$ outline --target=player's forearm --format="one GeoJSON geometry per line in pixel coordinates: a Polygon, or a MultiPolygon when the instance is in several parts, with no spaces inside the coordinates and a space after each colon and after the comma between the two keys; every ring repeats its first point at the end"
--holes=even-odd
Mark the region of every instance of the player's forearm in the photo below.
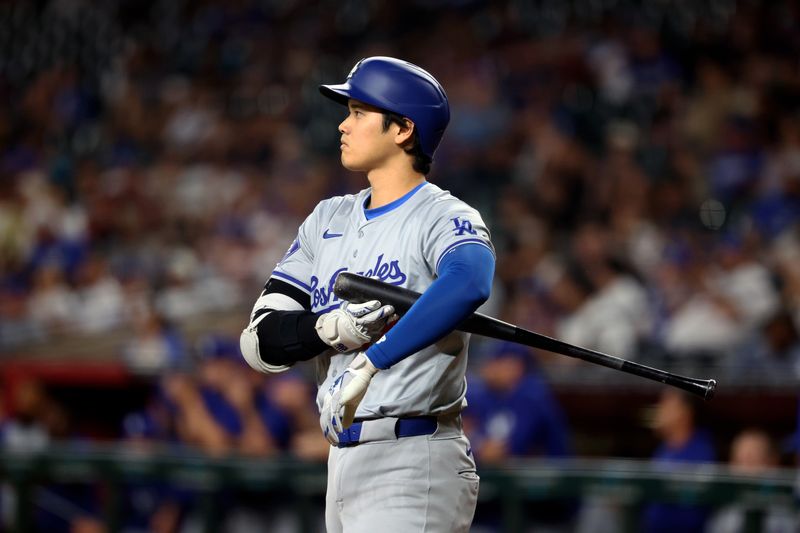
{"type": "Polygon", "coordinates": [[[253,368],[262,372],[273,373],[285,371],[296,362],[310,359],[328,349],[315,330],[317,316],[308,309],[307,304],[300,303],[307,300],[307,296],[297,289],[279,280],[270,279],[263,293],[256,303],[249,326],[244,329],[240,338],[240,348],[247,363],[253,368]]]}
{"type": "Polygon", "coordinates": [[[315,329],[317,315],[310,311],[279,311],[271,310],[265,318],[258,324],[257,331],[261,359],[265,362],[272,365],[291,365],[299,361],[303,361],[313,358],[330,347],[321,340],[315,329]]]}
{"type": "Polygon", "coordinates": [[[366,354],[376,367],[384,369],[390,367],[406,357],[435,342],[447,334],[472,313],[489,297],[494,270],[494,257],[489,249],[481,245],[469,244],[455,249],[442,260],[440,267],[440,275],[381,342],[370,347],[366,354]]]}

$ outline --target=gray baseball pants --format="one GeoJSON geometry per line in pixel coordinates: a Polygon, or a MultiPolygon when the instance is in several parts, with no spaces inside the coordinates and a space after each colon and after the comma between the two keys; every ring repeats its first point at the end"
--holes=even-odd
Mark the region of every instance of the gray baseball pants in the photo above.
{"type": "Polygon", "coordinates": [[[397,438],[394,434],[394,418],[388,418],[364,422],[360,445],[343,448],[331,447],[328,462],[328,477],[326,501],[326,528],[329,533],[371,533],[378,531],[389,533],[439,533],[468,532],[477,504],[479,481],[469,442],[461,429],[460,417],[440,417],[436,432],[431,435],[397,438]]]}

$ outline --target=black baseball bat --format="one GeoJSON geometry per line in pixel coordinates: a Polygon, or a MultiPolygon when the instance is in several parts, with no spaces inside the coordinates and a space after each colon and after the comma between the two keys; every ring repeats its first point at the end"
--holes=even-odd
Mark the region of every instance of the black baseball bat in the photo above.
{"type": "MultiPolygon", "coordinates": [[[[532,347],[572,357],[669,385],[710,400],[714,395],[716,384],[714,379],[705,380],[683,376],[630,361],[600,352],[570,344],[508,323],[476,312],[459,324],[457,329],[466,332],[518,343],[532,347]]],[[[393,305],[397,314],[405,314],[421,295],[414,291],[377,280],[348,272],[343,272],[338,275],[334,285],[334,292],[339,298],[356,303],[361,303],[371,300],[378,300],[382,303],[393,305]]]]}

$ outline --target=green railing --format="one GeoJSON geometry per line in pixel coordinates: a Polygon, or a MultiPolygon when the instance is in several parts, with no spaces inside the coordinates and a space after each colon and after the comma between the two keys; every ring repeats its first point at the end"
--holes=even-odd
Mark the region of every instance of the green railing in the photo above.
{"type": "MultiPolygon", "coordinates": [[[[119,530],[123,486],[127,483],[158,481],[176,487],[190,489],[201,495],[206,532],[215,531],[222,511],[216,494],[225,489],[253,492],[277,492],[292,501],[302,532],[316,531],[319,506],[326,487],[326,469],[324,464],[303,462],[289,457],[265,460],[238,458],[213,458],[190,451],[139,452],[118,447],[93,446],[76,448],[55,447],[39,454],[0,452],[0,477],[16,489],[16,509],[12,531],[19,533],[32,531],[33,491],[36,486],[47,483],[101,483],[105,489],[105,520],[111,532],[119,530]]],[[[499,506],[504,531],[523,531],[526,519],[525,504],[553,499],[600,498],[623,510],[628,531],[634,531],[641,505],[650,502],[666,502],[717,506],[737,502],[747,509],[747,531],[760,532],[766,506],[796,507],[797,471],[778,468],[757,476],[737,474],[720,465],[684,465],[665,471],[645,461],[621,460],[576,460],[560,461],[521,460],[510,462],[500,468],[479,468],[481,483],[479,506],[491,503],[499,506]]]]}

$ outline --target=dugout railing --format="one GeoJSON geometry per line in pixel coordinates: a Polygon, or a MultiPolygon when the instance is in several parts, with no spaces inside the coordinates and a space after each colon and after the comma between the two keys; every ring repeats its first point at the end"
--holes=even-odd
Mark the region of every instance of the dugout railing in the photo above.
{"type": "MultiPolygon", "coordinates": [[[[121,530],[125,486],[137,483],[162,483],[191,490],[199,496],[202,521],[206,532],[217,532],[224,504],[217,496],[224,491],[279,494],[296,517],[299,531],[319,531],[320,506],[325,492],[326,472],[324,464],[303,462],[287,457],[268,459],[214,458],[188,450],[143,451],[113,446],[52,447],[42,453],[24,453],[0,452],[0,473],[7,494],[14,493],[10,532],[21,533],[34,532],[33,519],[37,491],[51,483],[97,484],[102,495],[103,517],[109,532],[121,530]]],[[[746,531],[761,532],[767,510],[777,506],[792,510],[798,508],[797,489],[798,473],[791,469],[774,469],[754,476],[736,473],[721,465],[672,465],[668,471],[647,461],[606,459],[572,459],[568,460],[521,460],[509,462],[501,468],[478,468],[482,479],[478,508],[490,505],[497,510],[500,527],[507,532],[525,531],[531,505],[549,501],[599,501],[616,509],[621,516],[621,531],[636,531],[641,508],[645,503],[660,502],[715,506],[736,504],[745,509],[746,531]]]]}

